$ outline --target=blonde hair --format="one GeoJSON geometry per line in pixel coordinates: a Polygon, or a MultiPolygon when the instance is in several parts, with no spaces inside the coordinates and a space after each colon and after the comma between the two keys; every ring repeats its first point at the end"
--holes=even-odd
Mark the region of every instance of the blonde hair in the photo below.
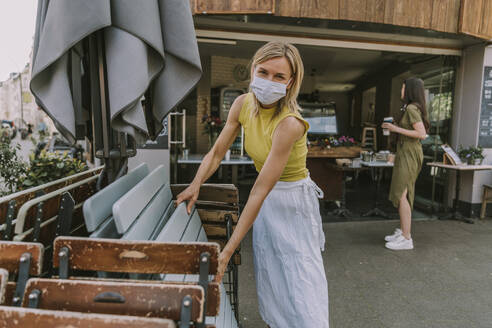
{"type": "MultiPolygon", "coordinates": [[[[284,106],[288,107],[289,111],[295,113],[301,110],[297,102],[297,98],[300,88],[304,73],[304,67],[301,57],[297,48],[291,44],[278,41],[273,41],[267,43],[257,50],[251,61],[251,79],[253,78],[255,69],[257,65],[274,58],[282,57],[286,58],[290,66],[292,74],[292,80],[290,88],[287,89],[286,96],[279,100],[274,116],[278,115],[284,106]]],[[[254,115],[256,116],[259,112],[260,104],[253,93],[255,106],[254,115]]]]}

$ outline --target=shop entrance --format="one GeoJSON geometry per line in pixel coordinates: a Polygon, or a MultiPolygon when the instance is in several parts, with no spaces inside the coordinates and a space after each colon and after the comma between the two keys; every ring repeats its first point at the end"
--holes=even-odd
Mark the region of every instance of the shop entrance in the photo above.
{"type": "MultiPolygon", "coordinates": [[[[299,97],[299,102],[312,126],[309,136],[310,144],[325,147],[336,148],[338,142],[348,146],[350,142],[340,141],[341,137],[352,138],[360,145],[363,138],[364,128],[371,127],[375,129],[373,144],[374,151],[395,150],[395,141],[393,137],[384,136],[380,126],[385,117],[399,117],[401,107],[400,92],[402,83],[407,77],[416,76],[424,79],[431,128],[427,139],[423,141],[425,162],[440,160],[443,154],[439,145],[450,142],[455,73],[455,68],[459,57],[451,55],[389,51],[384,47],[380,50],[331,47],[322,45],[296,44],[304,60],[305,74],[299,97]],[[315,121],[317,111],[322,116],[331,118],[315,121]]],[[[249,60],[264,41],[223,39],[204,37],[199,37],[199,48],[205,73],[194,95],[197,105],[195,109],[187,109],[187,126],[196,126],[195,137],[188,148],[197,153],[206,153],[210,144],[204,141],[201,119],[207,112],[222,119],[225,103],[231,101],[226,95],[248,90],[249,77],[249,60]]],[[[416,208],[428,212],[439,209],[446,201],[446,178],[435,174],[425,163],[416,185],[416,208]]],[[[346,199],[349,210],[356,203],[361,203],[360,198],[375,195],[371,190],[372,181],[368,172],[347,173],[348,180],[346,199]]],[[[381,188],[381,200],[387,200],[387,189],[391,175],[388,169],[381,188]]],[[[330,200],[340,200],[341,190],[336,190],[330,200]]],[[[333,188],[340,188],[340,176],[333,181],[333,188]]],[[[327,159],[331,164],[336,165],[336,159],[327,159]]],[[[365,203],[371,207],[372,198],[365,203]]],[[[354,212],[361,212],[357,207],[354,212]]]]}

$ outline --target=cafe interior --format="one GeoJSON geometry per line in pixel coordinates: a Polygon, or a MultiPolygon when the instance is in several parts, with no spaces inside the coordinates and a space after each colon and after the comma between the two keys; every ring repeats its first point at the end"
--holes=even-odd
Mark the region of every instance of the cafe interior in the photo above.
{"type": "MultiPolygon", "coordinates": [[[[298,44],[298,48],[303,58],[305,73],[298,101],[303,111],[302,115],[309,123],[307,165],[312,178],[323,190],[325,195],[321,203],[324,221],[376,219],[397,217],[396,211],[387,199],[391,177],[391,166],[376,168],[363,164],[367,162],[387,163],[393,160],[396,149],[395,135],[387,135],[381,128],[384,119],[391,117],[397,120],[401,114],[400,90],[404,79],[415,76],[424,80],[427,105],[431,126],[427,139],[422,141],[424,153],[424,165],[416,184],[415,216],[439,210],[444,206],[447,193],[445,172],[435,171],[425,165],[442,157],[441,145],[450,140],[457,57],[452,56],[370,49],[340,48],[314,45],[298,44]]],[[[226,41],[209,39],[199,39],[199,48],[204,74],[197,87],[178,108],[178,113],[185,108],[184,122],[177,120],[168,122],[176,135],[182,135],[182,130],[186,131],[186,147],[171,147],[171,170],[179,183],[188,183],[193,177],[198,166],[179,163],[185,154],[205,154],[223,125],[232,101],[239,95],[248,91],[250,69],[249,62],[254,53],[264,42],[245,40],[226,41]]],[[[250,164],[238,165],[239,174],[235,182],[240,189],[241,203],[245,203],[250,189],[256,177],[254,166],[250,164]]],[[[249,158],[243,148],[242,137],[240,133],[231,147],[231,158],[249,158]]],[[[223,165],[210,181],[230,183],[231,173],[228,165],[223,165]]]]}

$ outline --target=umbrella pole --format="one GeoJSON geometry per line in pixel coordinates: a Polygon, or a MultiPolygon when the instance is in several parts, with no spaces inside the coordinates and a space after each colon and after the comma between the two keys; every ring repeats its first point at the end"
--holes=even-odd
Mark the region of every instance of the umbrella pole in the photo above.
{"type": "Polygon", "coordinates": [[[102,159],[105,166],[103,175],[106,179],[107,183],[102,185],[109,184],[114,181],[114,167],[113,162],[110,157],[110,151],[112,144],[112,137],[108,119],[109,115],[108,111],[109,107],[107,95],[107,90],[105,74],[104,47],[103,31],[99,31],[94,34],[89,36],[90,70],[91,102],[92,126],[94,142],[95,156],[100,159],[102,159]]]}
{"type": "Polygon", "coordinates": [[[102,144],[101,124],[100,113],[100,107],[97,74],[97,65],[95,61],[97,57],[97,51],[94,36],[89,36],[86,46],[88,55],[88,69],[89,75],[88,90],[90,98],[91,117],[92,147],[93,156],[97,158],[97,152],[100,148],[102,144]]]}
{"type": "Polygon", "coordinates": [[[130,142],[129,137],[124,133],[115,131],[111,128],[110,115],[110,108],[106,77],[106,67],[104,45],[104,31],[99,31],[89,37],[90,61],[92,119],[94,142],[96,146],[96,157],[103,159],[105,166],[105,175],[108,185],[126,173],[127,170],[128,158],[136,155],[136,150],[135,143],[130,142]]]}
{"type": "Polygon", "coordinates": [[[114,172],[113,164],[110,158],[110,151],[111,147],[110,140],[112,141],[111,131],[108,118],[108,108],[109,110],[108,101],[105,74],[104,47],[103,31],[99,31],[96,33],[97,47],[97,56],[99,89],[101,112],[103,147],[103,156],[105,164],[107,170],[108,184],[114,181],[114,172]]]}

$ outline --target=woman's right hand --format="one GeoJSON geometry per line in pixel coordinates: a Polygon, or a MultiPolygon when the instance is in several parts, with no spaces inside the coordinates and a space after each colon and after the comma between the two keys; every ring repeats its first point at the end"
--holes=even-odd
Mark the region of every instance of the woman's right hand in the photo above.
{"type": "Polygon", "coordinates": [[[177,199],[175,204],[177,208],[177,206],[184,201],[188,202],[187,206],[187,210],[188,216],[191,212],[191,210],[193,206],[197,200],[199,195],[200,187],[192,183],[184,190],[177,196],[177,199]]]}

